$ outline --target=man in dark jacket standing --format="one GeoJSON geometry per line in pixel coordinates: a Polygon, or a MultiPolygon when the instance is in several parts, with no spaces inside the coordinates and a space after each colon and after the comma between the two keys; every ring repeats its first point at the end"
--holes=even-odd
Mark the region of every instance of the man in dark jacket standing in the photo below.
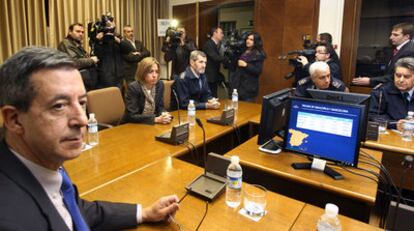
{"type": "Polygon", "coordinates": [[[164,55],[164,60],[167,62],[173,61],[172,62],[171,78],[172,80],[174,75],[178,75],[184,71],[189,64],[189,58],[191,52],[197,49],[196,45],[192,39],[188,38],[186,31],[184,27],[177,27],[176,32],[181,36],[173,38],[167,35],[165,40],[162,46],[162,50],[165,54],[164,55]]]}
{"type": "Polygon", "coordinates": [[[84,84],[87,90],[91,90],[95,88],[97,82],[97,78],[96,63],[100,60],[95,56],[90,56],[84,49],[82,45],[84,34],[84,29],[83,24],[79,23],[74,23],[69,26],[69,31],[67,36],[64,40],[59,43],[58,48],[61,51],[66,53],[73,59],[77,65],[81,73],[84,84]]]}
{"type": "Polygon", "coordinates": [[[413,24],[409,23],[399,23],[401,24],[394,25],[392,29],[391,34],[389,38],[392,45],[393,49],[392,55],[387,65],[385,75],[383,76],[371,77],[360,77],[352,79],[352,83],[358,85],[367,85],[373,87],[381,83],[393,82],[393,76],[395,69],[394,67],[398,59],[406,57],[414,57],[414,44],[411,40],[413,35],[414,29],[413,24]]]}
{"type": "Polygon", "coordinates": [[[122,57],[124,62],[123,64],[124,72],[124,78],[128,84],[135,80],[135,75],[138,63],[144,58],[151,55],[147,49],[142,43],[142,42],[134,39],[134,33],[133,29],[130,25],[126,25],[123,29],[124,38],[122,40],[120,44],[121,48],[122,57]]]}
{"type": "Polygon", "coordinates": [[[223,76],[220,72],[220,67],[221,63],[225,61],[225,57],[220,54],[220,50],[221,42],[224,36],[222,29],[219,27],[213,27],[210,32],[210,39],[205,44],[203,48],[204,53],[207,55],[207,63],[205,71],[209,87],[211,91],[213,97],[217,97],[217,92],[218,84],[224,80],[223,76]]]}

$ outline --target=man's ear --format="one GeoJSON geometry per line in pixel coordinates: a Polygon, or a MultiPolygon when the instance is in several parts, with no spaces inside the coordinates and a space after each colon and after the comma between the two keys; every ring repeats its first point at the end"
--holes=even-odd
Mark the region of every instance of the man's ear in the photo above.
{"type": "Polygon", "coordinates": [[[15,107],[14,106],[6,105],[1,108],[1,113],[3,120],[3,125],[6,129],[9,132],[13,133],[22,134],[24,130],[23,126],[22,125],[19,120],[19,116],[21,116],[21,112],[15,107]]]}

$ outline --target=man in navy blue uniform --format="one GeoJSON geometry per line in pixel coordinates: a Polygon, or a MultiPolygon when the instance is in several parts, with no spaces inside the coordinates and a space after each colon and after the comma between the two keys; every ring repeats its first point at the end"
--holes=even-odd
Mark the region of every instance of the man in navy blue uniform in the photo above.
{"type": "Polygon", "coordinates": [[[389,128],[395,128],[397,122],[406,117],[409,111],[414,111],[414,99],[413,95],[414,87],[414,58],[408,57],[399,59],[395,65],[394,81],[384,84],[371,92],[370,113],[370,117],[371,119],[380,117],[388,120],[389,128]]]}
{"type": "Polygon", "coordinates": [[[381,83],[392,82],[393,78],[395,64],[398,59],[406,57],[414,57],[414,43],[411,41],[414,28],[413,24],[409,23],[401,23],[393,26],[391,34],[389,38],[392,45],[394,49],[391,57],[388,63],[386,68],[386,72],[384,76],[371,77],[360,77],[352,79],[352,83],[358,85],[368,85],[372,87],[377,85],[381,83]]]}
{"type": "MultiPolygon", "coordinates": [[[[179,75],[175,75],[174,79],[173,90],[177,91],[179,103],[181,109],[186,109],[189,103],[189,99],[194,100],[196,109],[217,109],[220,107],[220,103],[212,95],[209,87],[207,83],[205,72],[207,59],[205,53],[199,50],[191,51],[190,58],[190,65],[186,69],[186,70],[179,75]]],[[[177,108],[177,103],[175,97],[171,97],[171,105],[173,105],[173,108],[177,108]]]]}
{"type": "Polygon", "coordinates": [[[325,62],[321,61],[318,61],[311,64],[309,68],[310,77],[302,78],[298,83],[296,88],[295,95],[301,97],[307,97],[307,98],[311,97],[307,90],[308,89],[316,89],[336,91],[348,92],[348,90],[344,83],[340,80],[332,77],[331,76],[329,65],[325,62]]]}

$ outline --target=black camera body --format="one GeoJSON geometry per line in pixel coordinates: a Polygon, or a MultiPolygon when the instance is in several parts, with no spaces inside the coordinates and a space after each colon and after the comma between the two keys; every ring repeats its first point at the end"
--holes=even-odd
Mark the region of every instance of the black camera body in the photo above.
{"type": "Polygon", "coordinates": [[[309,63],[313,63],[315,59],[316,49],[315,51],[316,45],[317,44],[312,43],[308,35],[304,35],[303,38],[304,43],[303,44],[303,50],[293,50],[288,52],[289,57],[290,56],[294,56],[293,58],[289,58],[289,65],[293,66],[295,68],[292,72],[285,76],[285,79],[288,79],[292,77],[295,77],[295,84],[301,79],[307,77],[308,75],[307,71],[303,70],[303,68],[302,63],[297,60],[298,55],[299,56],[304,56],[308,59],[309,63]]]}
{"type": "Polygon", "coordinates": [[[166,31],[166,37],[169,37],[170,39],[170,41],[169,41],[172,45],[173,47],[177,47],[180,43],[180,39],[182,35],[182,33],[181,31],[177,31],[177,28],[175,27],[168,27],[166,31]]]}
{"type": "Polygon", "coordinates": [[[104,40],[108,39],[113,40],[113,35],[109,36],[105,35],[109,33],[114,34],[115,32],[115,27],[111,24],[114,20],[110,13],[106,14],[102,15],[100,20],[93,22],[88,23],[88,30],[89,44],[92,49],[93,52],[94,48],[94,45],[96,41],[96,35],[102,32],[104,33],[104,40]]]}
{"type": "Polygon", "coordinates": [[[249,32],[246,32],[240,33],[236,30],[235,30],[228,32],[228,34],[224,40],[223,42],[224,46],[224,57],[226,58],[225,67],[229,69],[230,71],[234,71],[236,69],[237,65],[237,61],[238,57],[242,54],[245,49],[245,41],[249,32]]]}

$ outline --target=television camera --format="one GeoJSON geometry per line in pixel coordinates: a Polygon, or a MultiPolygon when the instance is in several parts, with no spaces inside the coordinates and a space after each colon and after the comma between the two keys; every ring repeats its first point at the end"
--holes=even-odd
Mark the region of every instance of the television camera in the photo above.
{"type": "Polygon", "coordinates": [[[305,56],[311,64],[314,61],[315,57],[315,52],[316,44],[312,43],[310,37],[310,35],[303,35],[303,50],[293,50],[288,52],[288,54],[291,58],[287,59],[289,60],[289,65],[293,66],[294,70],[286,75],[284,79],[289,79],[293,77],[295,77],[295,83],[308,75],[307,71],[303,70],[303,68],[302,63],[297,60],[298,56],[305,56]]]}

